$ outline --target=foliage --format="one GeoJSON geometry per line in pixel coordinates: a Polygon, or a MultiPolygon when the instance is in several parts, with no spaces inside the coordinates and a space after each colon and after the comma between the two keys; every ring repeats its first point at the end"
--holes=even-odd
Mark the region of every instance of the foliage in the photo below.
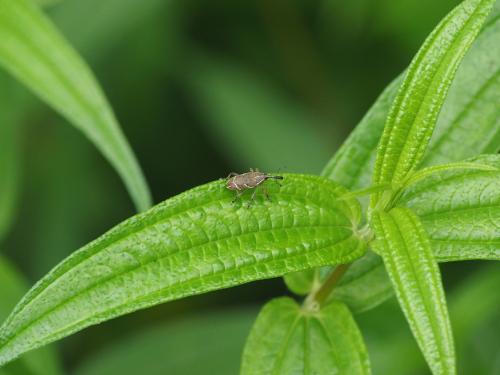
{"type": "MultiPolygon", "coordinates": [[[[305,297],[301,305],[290,297],[274,298],[263,307],[244,346],[241,374],[317,374],[336,373],[371,374],[371,367],[365,342],[353,314],[370,310],[394,294],[432,374],[456,374],[458,361],[453,336],[454,313],[449,313],[438,262],[500,259],[500,154],[500,135],[498,102],[500,61],[495,43],[500,33],[500,7],[491,0],[464,0],[434,28],[408,67],[385,90],[319,176],[283,172],[282,184],[268,180],[255,197],[249,192],[237,199],[221,179],[196,187],[150,207],[149,187],[98,83],[84,61],[38,6],[26,0],[0,1],[0,62],[8,72],[84,133],[118,171],[138,209],[143,212],[129,218],[65,258],[27,292],[0,327],[0,363],[3,373],[58,374],[55,354],[48,348],[24,354],[98,323],[159,304],[259,280],[284,276],[290,290],[305,297]]],[[[221,62],[193,47],[189,52],[193,74],[182,82],[209,119],[210,131],[226,151],[243,160],[254,160],[277,169],[280,162],[270,160],[275,152],[294,164],[292,168],[313,171],[325,156],[327,148],[323,129],[325,106],[319,106],[324,113],[316,118],[296,107],[294,102],[235,64],[221,62]],[[262,138],[267,128],[275,131],[262,138]]],[[[6,110],[0,113],[5,125],[0,134],[0,178],[9,183],[0,185],[0,237],[11,227],[19,173],[19,112],[6,110]]],[[[211,325],[221,326],[221,339],[233,351],[232,333],[248,326],[248,312],[234,313],[234,325],[217,315],[185,324],[184,330],[199,333],[210,332],[211,325]]],[[[119,359],[130,347],[117,348],[118,359],[81,366],[81,373],[126,372],[135,366],[119,359]]],[[[0,275],[15,293],[2,301],[18,300],[22,284],[6,262],[0,275]]],[[[163,334],[134,337],[130,345],[162,345],[163,334]]],[[[321,67],[309,62],[316,79],[320,83],[321,67]]],[[[460,331],[466,331],[469,319],[457,322],[460,331]]],[[[477,313],[487,315],[489,305],[477,313]]],[[[242,344],[239,333],[233,342],[242,344]]],[[[233,364],[222,371],[234,371],[233,364]]]]}

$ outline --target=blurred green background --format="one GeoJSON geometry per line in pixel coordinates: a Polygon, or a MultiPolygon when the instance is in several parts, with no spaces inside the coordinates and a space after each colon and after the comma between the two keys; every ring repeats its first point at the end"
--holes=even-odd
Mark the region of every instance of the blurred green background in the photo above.
{"type": "MultiPolygon", "coordinates": [[[[313,0],[267,0],[245,1],[223,0],[64,0],[47,7],[48,14],[95,71],[139,160],[157,202],[195,186],[254,166],[267,171],[318,173],[386,85],[405,68],[429,32],[458,1],[454,0],[313,0]]],[[[12,170],[10,181],[0,181],[14,193],[9,198],[13,222],[0,246],[31,285],[64,257],[134,213],[133,205],[116,173],[98,152],[79,132],[1,71],[0,76],[0,135],[10,137],[7,163],[12,170]]],[[[256,283],[155,307],[86,330],[56,344],[62,368],[53,372],[82,375],[99,374],[237,374],[242,345],[260,306],[272,297],[289,293],[280,279],[256,283]]],[[[393,300],[357,318],[367,340],[375,374],[427,374],[426,367],[393,300]],[[412,372],[403,372],[409,363],[412,372]]],[[[493,307],[467,319],[460,332],[461,367],[464,374],[500,374],[499,337],[490,329],[499,316],[499,299],[489,300],[493,307]]],[[[462,314],[461,306],[475,303],[469,281],[493,272],[478,262],[442,265],[445,283],[457,316],[462,314]]],[[[12,365],[7,374],[38,374],[37,370],[12,365]]],[[[490,284],[485,280],[479,293],[486,293],[490,284]]]]}

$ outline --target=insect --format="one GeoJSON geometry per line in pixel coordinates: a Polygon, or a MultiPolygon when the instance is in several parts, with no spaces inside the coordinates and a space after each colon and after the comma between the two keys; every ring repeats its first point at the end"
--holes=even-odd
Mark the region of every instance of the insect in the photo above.
{"type": "MultiPolygon", "coordinates": [[[[236,196],[233,201],[234,202],[247,190],[251,189],[255,189],[251,197],[252,202],[253,201],[257,191],[257,188],[267,180],[269,179],[282,180],[284,176],[271,175],[261,172],[257,169],[250,169],[250,171],[242,174],[233,173],[235,172],[230,173],[226,179],[226,188],[237,192],[236,196]]],[[[267,199],[270,199],[266,189],[262,185],[262,189],[267,199]]]]}

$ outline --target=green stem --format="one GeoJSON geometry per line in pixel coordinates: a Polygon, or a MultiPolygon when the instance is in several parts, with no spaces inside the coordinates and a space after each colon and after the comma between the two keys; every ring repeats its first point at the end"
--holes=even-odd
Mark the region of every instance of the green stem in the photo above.
{"type": "Polygon", "coordinates": [[[304,302],[305,307],[311,309],[316,309],[323,305],[334,289],[338,282],[348,269],[351,264],[341,264],[336,267],[330,274],[323,284],[315,291],[314,291],[308,296],[304,302]]]}

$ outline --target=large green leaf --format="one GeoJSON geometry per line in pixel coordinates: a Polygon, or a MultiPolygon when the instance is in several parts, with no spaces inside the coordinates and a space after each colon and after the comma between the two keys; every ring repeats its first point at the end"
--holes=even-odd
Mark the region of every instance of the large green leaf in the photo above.
{"type": "MultiPolygon", "coordinates": [[[[5,375],[56,375],[61,373],[57,360],[56,354],[53,348],[47,347],[33,352],[11,363],[0,370],[0,374],[5,375]]],[[[22,276],[6,258],[0,256],[0,290],[0,320],[5,319],[16,303],[23,295],[27,289],[27,283],[22,276]]]]}
{"type": "Polygon", "coordinates": [[[306,375],[319,374],[371,374],[367,352],[360,332],[348,308],[340,302],[334,302],[317,311],[310,311],[301,307],[292,299],[284,297],[273,300],[264,306],[251,332],[245,347],[243,355],[241,374],[282,375],[302,374],[306,375]]]}
{"type": "MultiPolygon", "coordinates": [[[[457,69],[464,55],[476,37],[492,6],[494,0],[466,0],[443,19],[426,40],[413,60],[408,69],[387,118],[377,151],[373,180],[374,184],[393,183],[400,183],[417,168],[423,157],[434,129],[439,113],[457,69]]],[[[375,193],[372,198],[372,208],[380,199],[382,193],[375,193]]]]}
{"type": "Polygon", "coordinates": [[[243,202],[231,203],[235,194],[225,188],[225,181],[219,180],[188,191],[124,222],[78,251],[58,265],[26,295],[0,330],[0,363],[4,363],[31,349],[38,347],[89,326],[123,314],[171,300],[240,284],[254,280],[280,276],[286,273],[324,265],[349,262],[361,256],[365,250],[365,243],[357,236],[356,229],[361,215],[358,201],[345,199],[346,190],[331,181],[317,176],[295,175],[284,175],[282,187],[271,181],[267,183],[272,202],[261,196],[249,207],[250,197],[245,197],[243,202]]]}
{"type": "Polygon", "coordinates": [[[104,154],[122,177],[138,209],[143,210],[150,206],[150,198],[148,188],[133,154],[97,82],[87,66],[38,8],[28,0],[0,0],[0,62],[7,70],[82,131],[104,154]]]}
{"type": "Polygon", "coordinates": [[[373,226],[375,233],[374,247],[382,257],[400,305],[412,330],[414,336],[433,374],[456,374],[455,353],[452,332],[438,265],[433,256],[429,239],[417,216],[407,208],[395,208],[388,212],[374,212],[373,219],[373,226]]]}
{"type": "Polygon", "coordinates": [[[477,259],[489,259],[500,260],[500,155],[485,155],[471,160],[481,164],[489,165],[499,168],[499,171],[474,170],[460,170],[446,171],[434,174],[420,181],[406,191],[398,203],[410,207],[420,218],[431,240],[432,249],[435,257],[438,261],[447,261],[477,259]]]}
{"type": "Polygon", "coordinates": [[[257,313],[257,309],[251,308],[233,310],[227,308],[219,311],[209,312],[204,311],[172,319],[162,324],[157,324],[129,335],[124,336],[109,344],[103,349],[97,351],[88,358],[84,358],[82,362],[72,374],[77,375],[100,375],[105,374],[136,375],[142,373],[149,375],[162,375],[166,374],[185,375],[204,375],[208,374],[227,375],[234,375],[238,373],[240,365],[240,359],[246,338],[257,313]]]}

